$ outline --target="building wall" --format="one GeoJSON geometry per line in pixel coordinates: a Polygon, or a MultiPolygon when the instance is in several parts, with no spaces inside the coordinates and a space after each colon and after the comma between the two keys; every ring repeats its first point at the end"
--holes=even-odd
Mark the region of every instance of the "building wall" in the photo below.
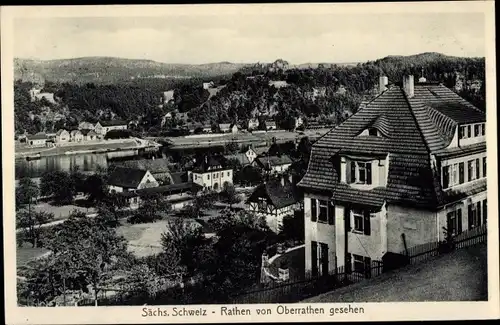
{"type": "Polygon", "coordinates": [[[149,171],[147,171],[137,188],[140,189],[145,188],[156,187],[160,186],[158,182],[149,171]]]}
{"type": "MultiPolygon", "coordinates": [[[[464,231],[468,230],[468,206],[470,203],[475,204],[478,202],[481,202],[487,199],[487,191],[484,191],[468,197],[448,205],[444,207],[439,211],[437,213],[438,223],[436,228],[436,232],[438,232],[438,237],[440,241],[444,240],[445,236],[443,228],[447,226],[447,214],[452,211],[462,208],[462,221],[461,223],[463,232],[464,231]]],[[[481,214],[481,222],[483,220],[481,214]]]]}
{"type": "Polygon", "coordinates": [[[109,185],[108,188],[109,191],[112,192],[113,192],[113,191],[117,193],[124,192],[124,188],[119,186],[111,185],[109,185]]]}
{"type": "Polygon", "coordinates": [[[306,193],[305,192],[304,199],[305,245],[305,264],[306,274],[311,272],[312,266],[311,241],[314,241],[327,244],[329,249],[328,254],[329,273],[336,271],[336,250],[335,229],[335,225],[331,225],[316,221],[316,222],[311,221],[311,199],[329,200],[329,197],[306,193]]]}
{"type": "Polygon", "coordinates": [[[389,205],[387,208],[387,248],[388,252],[398,253],[403,252],[405,248],[403,243],[402,234],[405,234],[406,244],[408,248],[419,245],[431,242],[435,242],[439,239],[438,228],[437,214],[431,211],[421,210],[394,205],[389,205]]]}
{"type": "Polygon", "coordinates": [[[289,167],[292,165],[290,164],[285,164],[283,165],[272,166],[271,168],[271,172],[282,173],[289,169],[289,167]]]}
{"type": "Polygon", "coordinates": [[[46,139],[29,139],[28,142],[30,145],[35,146],[45,146],[47,141],[46,139]]]}
{"type": "MultiPolygon", "coordinates": [[[[354,231],[354,225],[355,223],[353,210],[349,213],[351,229],[348,234],[348,251],[349,253],[371,258],[373,260],[381,260],[383,255],[386,253],[386,248],[384,245],[385,239],[385,232],[382,228],[385,223],[386,213],[385,208],[382,208],[380,212],[372,213],[370,217],[370,229],[371,227],[370,235],[366,235],[361,232],[354,231]]],[[[343,243],[342,247],[344,247],[343,243]]]]}
{"type": "Polygon", "coordinates": [[[213,190],[216,185],[217,191],[221,191],[225,182],[229,184],[233,184],[233,173],[232,169],[226,169],[228,170],[208,171],[204,173],[199,173],[193,172],[192,175],[193,182],[203,187],[208,189],[213,190]]]}

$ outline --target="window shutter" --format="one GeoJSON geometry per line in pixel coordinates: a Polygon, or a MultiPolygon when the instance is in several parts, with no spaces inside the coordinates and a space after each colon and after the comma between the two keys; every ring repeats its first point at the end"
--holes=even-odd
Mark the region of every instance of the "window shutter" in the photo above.
{"type": "Polygon", "coordinates": [[[372,166],[371,162],[367,162],[365,166],[366,166],[366,174],[367,172],[366,179],[367,177],[366,182],[368,184],[372,184],[372,166]]]}
{"type": "Polygon", "coordinates": [[[486,199],[484,200],[483,201],[483,224],[487,224],[487,199],[486,199]]]}
{"type": "Polygon", "coordinates": [[[471,229],[473,224],[473,216],[472,205],[468,205],[468,229],[471,229]]]}
{"type": "Polygon", "coordinates": [[[457,212],[457,234],[462,232],[462,209],[458,209],[457,212]]]}
{"type": "Polygon", "coordinates": [[[316,222],[317,218],[317,200],[313,198],[311,200],[311,220],[312,222],[316,222]]]}
{"type": "Polygon", "coordinates": [[[445,166],[444,168],[443,166],[443,189],[447,189],[449,185],[449,166],[445,166]]]}
{"type": "Polygon", "coordinates": [[[475,162],[476,166],[476,179],[479,179],[480,177],[480,162],[478,157],[475,162]]]}
{"type": "Polygon", "coordinates": [[[333,202],[334,201],[330,201],[328,205],[328,224],[330,225],[334,225],[335,217],[335,206],[333,202]]]}
{"type": "Polygon", "coordinates": [[[351,231],[351,227],[350,223],[351,219],[350,214],[350,209],[347,207],[345,207],[344,209],[344,213],[345,231],[347,232],[351,231]]]}
{"type": "Polygon", "coordinates": [[[371,258],[369,257],[364,257],[365,273],[365,277],[367,278],[371,278],[371,258]]]}
{"type": "Polygon", "coordinates": [[[366,210],[364,212],[364,234],[366,235],[370,235],[371,233],[371,228],[370,215],[370,211],[366,210]]]}
{"type": "Polygon", "coordinates": [[[481,202],[479,201],[475,204],[477,204],[476,211],[477,209],[477,221],[479,227],[481,224],[481,202]]]}
{"type": "Polygon", "coordinates": [[[464,183],[464,162],[460,162],[459,165],[459,183],[462,184],[464,183]]]}
{"type": "Polygon", "coordinates": [[[312,274],[313,276],[317,276],[318,274],[318,265],[317,246],[317,242],[315,241],[311,241],[311,250],[312,268],[312,274]]]}
{"type": "Polygon", "coordinates": [[[356,163],[353,161],[351,161],[350,164],[351,168],[350,169],[350,182],[353,183],[356,181],[356,163]]]}

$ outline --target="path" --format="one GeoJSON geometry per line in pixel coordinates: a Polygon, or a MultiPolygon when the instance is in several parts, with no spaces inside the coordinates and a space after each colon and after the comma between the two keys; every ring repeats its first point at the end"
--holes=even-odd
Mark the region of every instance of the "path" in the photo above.
{"type": "Polygon", "coordinates": [[[390,272],[375,278],[358,283],[305,300],[304,302],[400,302],[445,301],[475,301],[487,299],[487,249],[485,243],[471,247],[461,249],[449,254],[436,257],[429,261],[390,272]]]}

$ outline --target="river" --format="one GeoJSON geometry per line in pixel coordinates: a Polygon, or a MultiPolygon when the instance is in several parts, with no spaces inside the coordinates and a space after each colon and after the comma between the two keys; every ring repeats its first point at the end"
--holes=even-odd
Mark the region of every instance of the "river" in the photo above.
{"type": "Polygon", "coordinates": [[[40,159],[27,161],[25,158],[19,158],[15,160],[15,179],[17,180],[23,177],[40,178],[45,172],[58,171],[70,171],[74,166],[78,166],[80,171],[85,172],[89,172],[96,171],[98,165],[99,166],[106,168],[111,159],[113,160],[130,160],[144,158],[151,158],[146,154],[138,155],[136,150],[126,150],[126,151],[107,153],[64,155],[41,157],[40,159]]]}

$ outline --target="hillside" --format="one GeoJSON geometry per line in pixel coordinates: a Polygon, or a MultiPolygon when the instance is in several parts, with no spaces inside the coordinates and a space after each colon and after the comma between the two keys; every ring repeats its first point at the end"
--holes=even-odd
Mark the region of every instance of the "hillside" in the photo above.
{"type": "Polygon", "coordinates": [[[279,127],[291,129],[295,117],[300,116],[306,121],[334,124],[338,124],[357,111],[361,102],[375,95],[380,74],[385,74],[391,83],[401,81],[404,73],[412,73],[418,80],[423,73],[427,81],[441,82],[481,109],[485,111],[485,58],[470,58],[452,57],[437,53],[423,53],[411,56],[389,56],[378,60],[355,64],[331,64],[292,65],[281,58],[272,63],[258,63],[250,65],[241,65],[225,62],[198,65],[168,64],[147,60],[133,60],[113,58],[84,58],[48,61],[17,60],[16,70],[31,78],[43,76],[46,80],[42,91],[52,93],[59,99],[53,104],[40,101],[31,101],[29,91],[33,84],[18,81],[15,85],[15,106],[16,130],[34,132],[74,127],[81,120],[93,120],[99,118],[116,118],[141,121],[140,130],[177,127],[187,122],[212,123],[243,123],[259,115],[261,120],[269,118],[274,119],[279,127]],[[173,118],[165,125],[160,124],[166,111],[176,111],[181,114],[173,118]],[[208,90],[203,88],[203,81],[214,80],[214,87],[208,90]],[[78,82],[60,83],[69,76],[74,76],[78,82]],[[173,90],[169,101],[165,101],[164,91],[173,90]],[[56,121],[54,113],[65,117],[56,121]],[[82,84],[86,77],[90,82],[82,84]],[[116,80],[111,84],[104,84],[111,80],[116,80]]]}
{"type": "Polygon", "coordinates": [[[197,78],[209,78],[224,75],[230,75],[242,68],[246,64],[241,64],[226,62],[202,64],[198,65],[184,64],[174,64],[158,62],[150,60],[145,60],[127,59],[111,57],[85,57],[79,58],[53,60],[38,60],[22,59],[16,58],[14,61],[14,75],[16,80],[20,79],[24,81],[35,81],[39,82],[45,80],[56,82],[88,83],[89,82],[102,84],[152,78],[159,79],[181,79],[194,77],[197,78]]]}

